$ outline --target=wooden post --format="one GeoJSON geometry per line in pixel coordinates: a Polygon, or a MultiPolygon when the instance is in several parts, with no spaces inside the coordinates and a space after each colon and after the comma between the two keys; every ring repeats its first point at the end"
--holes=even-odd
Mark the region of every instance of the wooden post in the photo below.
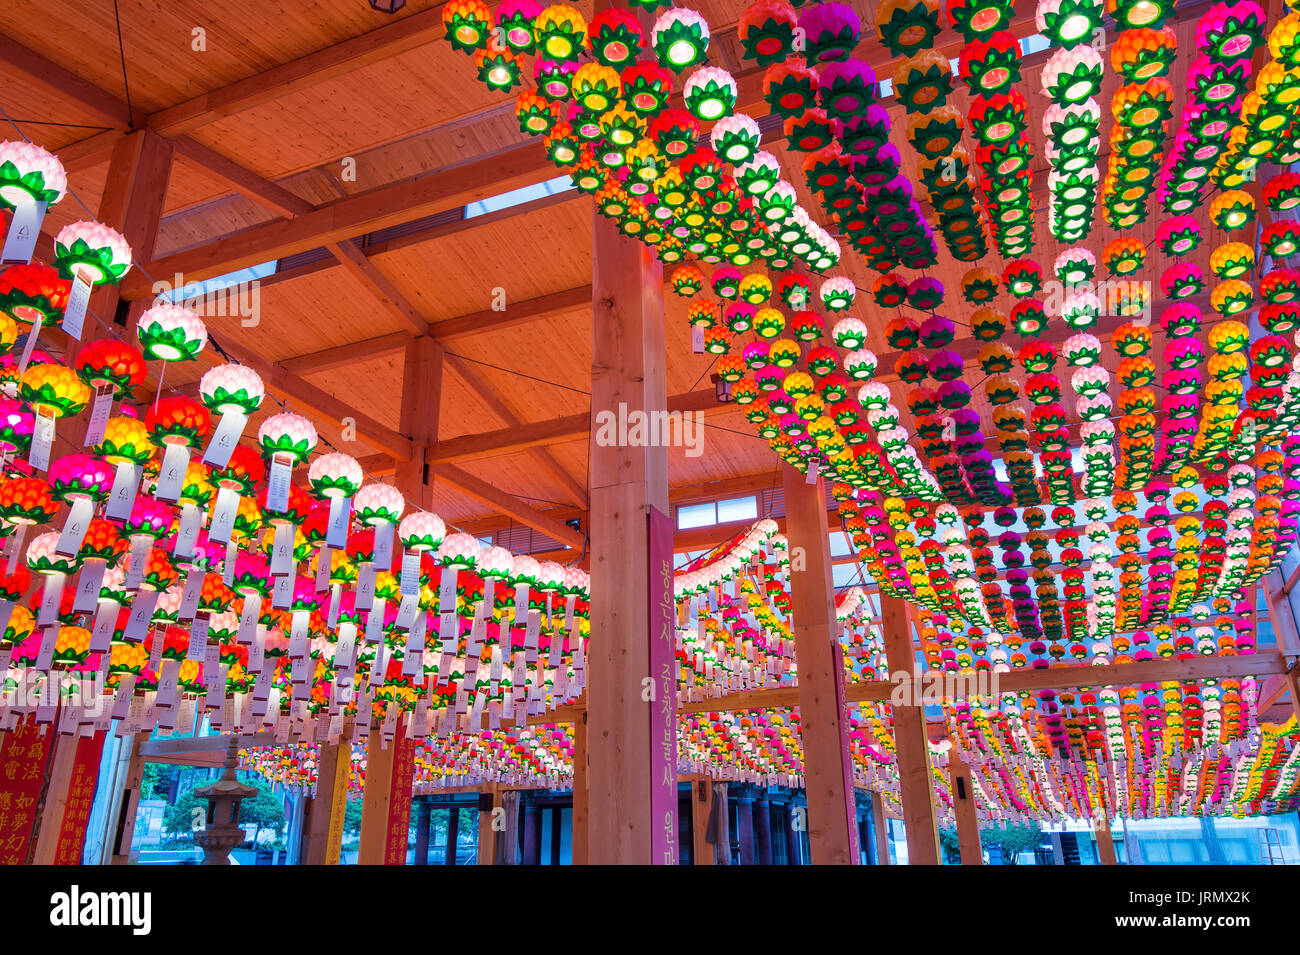
{"type": "Polygon", "coordinates": [[[335,744],[322,744],[319,748],[316,793],[310,801],[304,837],[303,863],[307,865],[338,865],[341,857],[341,843],[348,790],[351,756],[351,745],[348,741],[335,744]]]}
{"type": "Polygon", "coordinates": [[[405,736],[404,721],[398,720],[396,737],[385,747],[380,746],[381,737],[377,727],[371,732],[368,746],[360,839],[357,863],[361,865],[404,865],[406,860],[414,765],[414,741],[405,736]]]}
{"type": "Polygon", "coordinates": [[[979,830],[979,822],[970,769],[961,758],[955,746],[949,750],[949,778],[953,801],[962,865],[983,865],[982,847],[979,830]]]}
{"type": "Polygon", "coordinates": [[[592,864],[676,864],[677,856],[675,619],[672,584],[672,533],[667,482],[667,450],[655,424],[666,410],[665,355],[662,267],[648,247],[619,233],[613,222],[597,214],[593,226],[593,329],[590,463],[591,629],[588,688],[589,858],[592,864]]]}
{"type": "MultiPolygon", "coordinates": [[[[132,260],[138,263],[152,262],[173,159],[173,146],[168,140],[148,128],[135,131],[119,140],[113,150],[97,215],[99,221],[121,233],[132,248],[132,260]]],[[[110,283],[95,287],[88,308],[106,324],[114,323],[119,300],[118,285],[110,283]]],[[[152,304],[152,298],[146,297],[133,301],[125,328],[130,331],[139,315],[152,304]]],[[[88,314],[82,341],[105,337],[96,322],[88,314]]],[[[177,281],[176,275],[153,275],[155,281],[168,283],[169,290],[177,281]]]]}
{"type": "Polygon", "coordinates": [[[478,843],[478,865],[495,865],[497,839],[500,834],[494,825],[494,818],[498,815],[497,810],[503,809],[500,788],[490,784],[485,794],[490,796],[491,807],[480,809],[479,816],[478,843]]]}
{"type": "Polygon", "coordinates": [[[838,639],[825,487],[821,476],[809,483],[803,474],[783,463],[787,532],[791,556],[790,591],[792,603],[791,622],[799,668],[798,690],[801,724],[813,729],[803,736],[805,786],[808,803],[808,831],[813,864],[856,864],[860,859],[841,652],[838,639]]]}
{"type": "Polygon", "coordinates": [[[417,806],[416,837],[413,865],[428,865],[428,858],[431,829],[431,807],[427,801],[423,801],[417,806]]]}
{"type": "Polygon", "coordinates": [[[737,792],[737,815],[738,827],[739,859],[741,865],[755,865],[754,797],[751,791],[742,790],[737,792]]]}
{"type": "Polygon", "coordinates": [[[410,461],[398,463],[394,483],[408,500],[424,509],[432,508],[433,473],[427,462],[430,450],[437,441],[444,354],[443,347],[428,335],[412,338],[406,345],[403,373],[402,404],[399,421],[399,431],[412,439],[412,457],[410,461]]]}
{"type": "Polygon", "coordinates": [[[876,847],[876,865],[891,865],[889,845],[888,819],[884,810],[884,797],[882,792],[871,792],[872,822],[876,847]]]}
{"type": "Polygon", "coordinates": [[[707,827],[712,809],[713,799],[712,785],[708,777],[702,775],[691,777],[691,794],[693,851],[692,855],[693,865],[716,865],[714,846],[707,841],[707,827]]]}
{"type": "Polygon", "coordinates": [[[571,840],[571,860],[573,865],[587,865],[589,857],[588,822],[589,811],[587,727],[587,716],[585,708],[573,723],[574,741],[573,764],[573,792],[571,840]]]}
{"type": "Polygon", "coordinates": [[[108,836],[108,843],[111,848],[111,865],[123,865],[130,863],[135,824],[146,760],[141,754],[141,747],[150,740],[150,731],[145,731],[135,735],[127,745],[130,753],[128,767],[117,810],[111,821],[108,836]]]}
{"type": "MultiPolygon", "coordinates": [[[[892,706],[900,782],[900,792],[907,843],[909,864],[939,865],[940,857],[936,817],[933,801],[931,769],[924,706],[907,704],[892,706]]],[[[882,630],[890,674],[904,672],[910,676],[906,684],[914,689],[916,699],[921,694],[916,676],[916,664],[906,603],[900,598],[882,595],[882,630]]]]}
{"type": "Polygon", "coordinates": [[[1109,815],[1104,811],[1097,814],[1094,820],[1094,831],[1097,843],[1099,860],[1101,865],[1117,865],[1117,859],[1110,827],[1109,815]]]}
{"type": "Polygon", "coordinates": [[[757,857],[756,864],[768,866],[772,865],[771,823],[770,808],[767,795],[765,794],[755,801],[753,809],[753,822],[757,857]]]}

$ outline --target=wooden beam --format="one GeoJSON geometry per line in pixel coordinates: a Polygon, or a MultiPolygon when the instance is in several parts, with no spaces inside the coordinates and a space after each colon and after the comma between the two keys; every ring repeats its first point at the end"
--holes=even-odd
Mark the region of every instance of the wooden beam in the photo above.
{"type": "Polygon", "coordinates": [[[7,65],[46,87],[61,97],[73,100],[109,126],[124,129],[132,125],[131,112],[126,103],[75,73],[56,64],[7,36],[0,34],[0,57],[7,65]]]}
{"type": "Polygon", "coordinates": [[[471,497],[560,542],[580,551],[584,545],[585,539],[583,535],[531,505],[500,490],[488,483],[451,464],[437,463],[430,466],[437,479],[471,497]]]}
{"type": "Polygon", "coordinates": [[[890,672],[907,674],[907,684],[915,690],[913,702],[892,707],[901,800],[910,865],[938,865],[940,857],[925,709],[919,702],[920,684],[916,676],[917,668],[907,605],[901,598],[881,596],[882,616],[881,629],[890,672]]]}
{"type": "Polygon", "coordinates": [[[226,183],[241,195],[279,215],[290,218],[303,214],[315,208],[311,203],[282,186],[259,175],[187,136],[179,136],[172,140],[176,154],[180,156],[226,183]]]}
{"type": "Polygon", "coordinates": [[[498,331],[532,322],[561,312],[589,306],[591,301],[592,286],[585,285],[524,300],[512,304],[508,301],[502,310],[487,309],[465,315],[430,323],[429,334],[441,341],[445,341],[498,331]]]}
{"type": "Polygon", "coordinates": [[[292,374],[301,375],[316,374],[352,366],[359,362],[405,350],[414,337],[411,333],[403,331],[383,335],[346,345],[329,348],[282,360],[278,363],[292,374]]]}
{"type": "MultiPolygon", "coordinates": [[[[210,243],[145,264],[148,274],[183,274],[191,281],[198,281],[358,236],[456,207],[509,190],[542,181],[555,170],[545,162],[541,143],[528,142],[462,163],[327,202],[294,219],[265,223],[210,243]]],[[[134,300],[150,293],[147,280],[128,273],[123,283],[123,296],[134,300]]]]}
{"type": "MultiPolygon", "coordinates": [[[[590,420],[587,414],[576,414],[541,422],[532,422],[520,428],[510,428],[453,438],[440,442],[434,453],[434,459],[440,462],[468,460],[506,453],[540,445],[552,444],[587,437],[590,432],[590,420]]],[[[709,389],[675,395],[668,399],[667,411],[703,411],[719,408],[715,392],[709,389]]]]}
{"type": "MultiPolygon", "coordinates": [[[[504,401],[494,391],[469,362],[458,356],[448,356],[447,361],[456,373],[488,410],[512,427],[523,427],[524,423],[504,401]]],[[[585,510],[587,493],[584,485],[573,478],[550,452],[542,448],[532,448],[529,453],[538,466],[555,480],[572,503],[585,510]]]]}
{"type": "Polygon", "coordinates": [[[888,822],[884,809],[884,794],[879,791],[872,791],[870,795],[873,834],[875,839],[876,865],[891,865],[889,846],[888,822]]]}
{"type": "Polygon", "coordinates": [[[302,862],[306,865],[336,865],[340,864],[342,824],[347,799],[352,747],[350,742],[320,744],[318,751],[316,791],[308,803],[307,820],[303,828],[302,862]]]}
{"type": "MultiPolygon", "coordinates": [[[[591,565],[590,617],[593,635],[588,660],[589,841],[592,864],[675,864],[677,860],[676,731],[672,575],[666,447],[626,444],[590,441],[591,565]],[[647,684],[656,691],[649,702],[644,699],[647,684]]],[[[620,234],[612,221],[593,214],[593,305],[590,430],[597,430],[601,410],[620,407],[651,413],[666,407],[665,340],[662,266],[648,247],[620,234]]]]}
{"type": "Polygon", "coordinates": [[[571,865],[587,865],[589,860],[588,818],[589,813],[587,716],[584,708],[573,721],[573,789],[571,823],[571,865]]]}
{"type": "Polygon", "coordinates": [[[268,390],[272,391],[286,401],[307,410],[339,427],[354,425],[358,438],[389,454],[400,462],[411,460],[413,453],[411,440],[309,382],[261,356],[258,352],[242,344],[227,340],[220,343],[225,353],[258,372],[268,390]]]}
{"type": "Polygon", "coordinates": [[[688,777],[692,788],[690,797],[692,826],[692,860],[694,866],[712,866],[717,864],[715,845],[709,842],[707,829],[713,806],[713,796],[712,783],[709,777],[701,774],[688,777]]]}
{"type": "Polygon", "coordinates": [[[398,321],[407,325],[416,335],[424,335],[428,329],[428,323],[420,312],[366,256],[357,245],[350,241],[326,242],[326,246],[342,266],[370,292],[382,309],[398,321]]]}
{"type": "Polygon", "coordinates": [[[856,865],[860,860],[852,768],[848,736],[848,717],[844,696],[844,674],[837,633],[824,480],[818,476],[810,485],[802,474],[788,465],[782,465],[790,552],[803,558],[790,560],[791,627],[798,664],[798,693],[802,724],[816,729],[803,735],[804,773],[808,812],[808,837],[813,864],[856,865]]]}

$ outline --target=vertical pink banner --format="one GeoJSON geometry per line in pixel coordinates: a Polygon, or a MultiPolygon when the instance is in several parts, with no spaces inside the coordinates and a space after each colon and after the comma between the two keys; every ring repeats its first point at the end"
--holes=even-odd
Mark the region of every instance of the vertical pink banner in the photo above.
{"type": "Polygon", "coordinates": [[[650,806],[655,823],[652,833],[652,858],[655,864],[674,865],[678,864],[678,826],[675,649],[676,614],[673,593],[673,525],[668,515],[651,506],[648,517],[649,562],[651,605],[650,610],[649,661],[655,692],[650,722],[650,751],[652,763],[650,806]]]}

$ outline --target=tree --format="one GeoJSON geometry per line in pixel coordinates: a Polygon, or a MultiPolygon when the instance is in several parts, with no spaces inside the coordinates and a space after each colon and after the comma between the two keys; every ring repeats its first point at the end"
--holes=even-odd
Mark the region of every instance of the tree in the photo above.
{"type": "MultiPolygon", "coordinates": [[[[259,779],[243,780],[258,789],[258,795],[241,803],[240,824],[256,824],[258,834],[265,830],[272,830],[278,838],[283,833],[287,822],[282,799],[259,779]]],[[[192,834],[196,821],[199,828],[203,828],[208,803],[195,795],[195,789],[191,788],[180,795],[165,812],[163,829],[177,838],[192,834]]]]}
{"type": "Polygon", "coordinates": [[[1019,853],[1036,848],[1042,841],[1042,829],[1036,824],[1018,824],[1013,826],[997,827],[982,830],[981,837],[986,845],[1001,845],[1006,864],[1016,864],[1016,858],[1019,853]]]}

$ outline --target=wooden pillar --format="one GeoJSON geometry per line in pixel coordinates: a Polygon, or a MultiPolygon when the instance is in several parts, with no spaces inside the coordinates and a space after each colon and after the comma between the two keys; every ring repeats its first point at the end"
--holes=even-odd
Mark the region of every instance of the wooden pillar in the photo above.
{"type": "Polygon", "coordinates": [[[796,805],[795,799],[792,794],[791,799],[787,806],[786,823],[784,830],[784,835],[787,847],[787,856],[788,864],[793,865],[803,864],[801,857],[801,842],[798,829],[796,829],[796,814],[805,811],[796,805]]]}
{"type": "Polygon", "coordinates": [[[884,810],[884,795],[880,792],[871,792],[872,825],[876,848],[876,865],[891,865],[889,845],[888,819],[884,810]]]}
{"type": "Polygon", "coordinates": [[[495,865],[497,839],[501,834],[494,824],[496,818],[500,816],[499,810],[503,809],[500,789],[495,785],[490,785],[483,795],[488,798],[482,799],[479,815],[478,844],[478,865],[495,865]]]}
{"type": "Polygon", "coordinates": [[[949,778],[953,802],[962,865],[982,865],[983,861],[978,816],[970,769],[961,758],[957,749],[953,747],[949,751],[949,778]]]}
{"type": "Polygon", "coordinates": [[[589,857],[588,820],[589,812],[587,725],[586,709],[573,722],[574,742],[573,765],[573,794],[571,840],[571,860],[573,865],[587,865],[589,857]]]}
{"type": "Polygon", "coordinates": [[[143,779],[145,760],[140,751],[143,744],[148,742],[151,734],[148,730],[135,735],[127,746],[130,753],[128,767],[118,806],[110,824],[108,839],[111,850],[111,865],[123,865],[130,863],[135,824],[143,779]]]}
{"type": "Polygon", "coordinates": [[[713,795],[711,783],[707,776],[691,777],[692,838],[693,844],[693,865],[716,865],[714,846],[707,841],[707,829],[713,802],[713,795]]]}
{"type": "Polygon", "coordinates": [[[538,807],[532,804],[523,807],[521,824],[523,841],[521,852],[521,861],[523,865],[537,865],[541,864],[540,851],[542,814],[538,807]]]}
{"type": "Polygon", "coordinates": [[[1117,865],[1117,859],[1110,827],[1110,822],[1108,814],[1104,812],[1097,814],[1094,820],[1094,832],[1097,844],[1100,865],[1117,865]]]}
{"type": "Polygon", "coordinates": [[[416,829],[416,838],[413,865],[428,865],[428,856],[430,844],[431,826],[431,808],[427,800],[418,803],[416,829]]]}
{"type": "Polygon", "coordinates": [[[755,802],[753,808],[753,823],[757,864],[767,866],[772,865],[771,821],[770,808],[767,796],[765,794],[755,802]]]}
{"type": "Polygon", "coordinates": [[[326,743],[319,747],[316,794],[310,800],[304,835],[303,863],[307,865],[338,865],[340,861],[344,818],[345,817],[351,759],[351,745],[348,741],[334,744],[326,743]]]}
{"type": "MultiPolygon", "coordinates": [[[[922,705],[893,705],[893,712],[903,816],[907,840],[909,864],[939,865],[940,856],[936,817],[933,800],[931,768],[925,713],[922,705]]],[[[882,595],[882,629],[889,670],[893,675],[903,671],[909,675],[909,685],[917,690],[914,698],[920,697],[910,623],[904,599],[882,595]]]]}
{"type": "Polygon", "coordinates": [[[444,859],[439,863],[449,866],[454,866],[456,862],[459,834],[459,815],[461,807],[454,804],[449,810],[446,840],[446,850],[444,859]]]}
{"type": "Polygon", "coordinates": [[[393,482],[408,500],[423,509],[432,509],[433,470],[427,465],[427,454],[437,441],[444,354],[442,346],[428,335],[413,338],[407,343],[403,368],[402,404],[399,421],[399,431],[412,439],[412,460],[398,464],[393,482]]]}
{"type": "MultiPolygon", "coordinates": [[[[96,218],[123,235],[131,247],[133,262],[153,262],[159,224],[163,210],[173,156],[173,144],[153,130],[141,129],[124,136],[115,146],[109,164],[103,192],[96,218]]],[[[114,323],[119,300],[117,285],[109,283],[95,288],[88,308],[106,324],[114,323]]],[[[146,296],[133,302],[125,326],[130,331],[141,313],[152,304],[152,298],[146,296]]],[[[82,338],[86,341],[105,336],[97,324],[88,314],[82,338]]],[[[152,278],[170,289],[177,283],[174,275],[156,275],[152,278]]]]}
{"type": "Polygon", "coordinates": [[[648,246],[620,234],[612,222],[595,214],[593,229],[592,437],[590,443],[591,630],[588,689],[589,857],[592,864],[675,864],[677,860],[675,617],[672,584],[672,531],[667,482],[667,451],[661,440],[643,440],[666,409],[665,353],[662,268],[648,246]],[[649,427],[632,429],[636,420],[649,427]]]}
{"type": "Polygon", "coordinates": [[[756,860],[755,845],[754,806],[754,799],[752,793],[744,792],[737,795],[737,815],[738,827],[739,859],[741,865],[754,865],[756,860]]]}
{"type": "Polygon", "coordinates": [[[413,782],[414,741],[405,736],[404,721],[399,719],[395,738],[382,747],[378,727],[372,730],[368,745],[359,851],[357,862],[361,865],[405,865],[413,782]]]}
{"type": "Polygon", "coordinates": [[[782,464],[788,536],[791,556],[790,589],[792,603],[791,622],[798,662],[798,692],[802,725],[814,728],[802,738],[810,847],[813,864],[856,864],[859,860],[855,799],[849,746],[842,660],[838,639],[825,487],[821,477],[811,483],[790,465],[782,464]]]}

